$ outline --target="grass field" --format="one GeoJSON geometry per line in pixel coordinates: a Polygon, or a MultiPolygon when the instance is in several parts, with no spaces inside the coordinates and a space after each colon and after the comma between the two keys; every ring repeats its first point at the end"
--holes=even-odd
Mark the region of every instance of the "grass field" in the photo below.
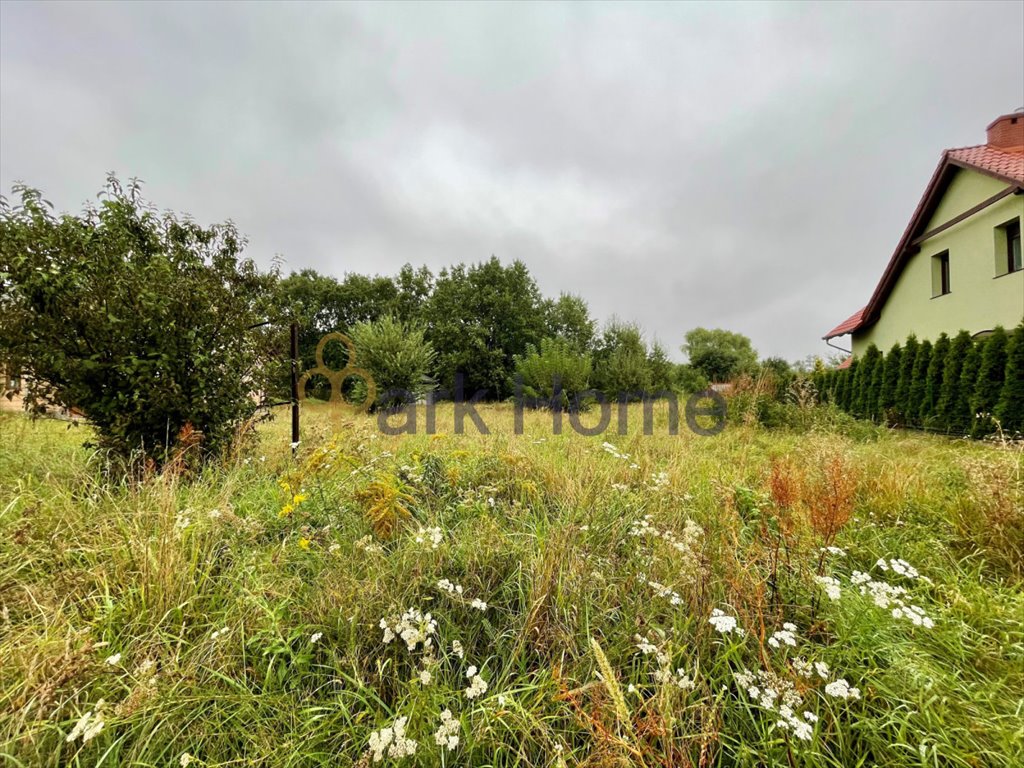
{"type": "Polygon", "coordinates": [[[552,435],[550,415],[527,414],[524,435],[514,435],[511,408],[482,408],[491,435],[452,435],[450,408],[438,414],[437,435],[384,436],[368,416],[336,423],[312,408],[295,462],[282,421],[262,426],[259,443],[195,478],[166,473],[134,484],[108,475],[100,457],[81,447],[88,429],[12,416],[0,417],[0,761],[13,766],[317,766],[379,765],[431,766],[1012,766],[1024,755],[1024,490],[1022,450],[906,433],[832,427],[826,418],[800,433],[731,425],[719,436],[669,435],[661,411],[652,436],[639,435],[639,409],[630,414],[630,435],[552,435]]]}

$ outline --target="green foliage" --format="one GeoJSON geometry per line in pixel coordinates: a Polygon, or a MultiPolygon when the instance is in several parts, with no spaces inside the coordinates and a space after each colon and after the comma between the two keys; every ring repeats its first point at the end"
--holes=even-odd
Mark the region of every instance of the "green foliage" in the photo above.
{"type": "Polygon", "coordinates": [[[638,325],[614,320],[607,325],[598,344],[594,357],[594,377],[596,386],[611,400],[625,399],[636,399],[651,389],[651,372],[648,362],[648,349],[641,330],[638,325]]]}
{"type": "Polygon", "coordinates": [[[898,343],[893,345],[885,356],[884,363],[883,378],[879,393],[879,412],[885,420],[891,424],[894,420],[894,410],[896,406],[896,394],[901,366],[902,352],[902,347],[898,343]]]}
{"type": "Polygon", "coordinates": [[[190,433],[190,443],[201,437],[201,450],[207,454],[220,453],[230,442],[237,429],[257,414],[261,405],[252,393],[263,392],[269,371],[267,330],[251,328],[266,320],[276,275],[262,274],[240,255],[245,242],[231,223],[203,228],[187,217],[157,212],[143,200],[136,181],[124,187],[111,175],[97,208],[88,208],[79,215],[55,215],[36,190],[15,186],[21,204],[14,207],[0,201],[0,363],[25,375],[28,402],[39,411],[51,405],[82,410],[96,428],[99,445],[122,458],[138,452],[159,462],[167,458],[182,430],[190,433]]]}
{"type": "MultiPolygon", "coordinates": [[[[838,768],[842,766],[1018,768],[1021,751],[1020,693],[1024,686],[1020,540],[1013,527],[1023,500],[1017,452],[874,427],[831,408],[784,408],[781,419],[811,417],[808,434],[735,426],[712,439],[640,434],[640,405],[630,408],[630,435],[610,438],[630,459],[609,455],[594,438],[512,439],[513,408],[503,404],[480,408],[493,435],[438,439],[422,434],[368,441],[374,421],[357,419],[325,445],[314,436],[330,431],[325,409],[310,408],[297,463],[282,420],[260,428],[261,446],[178,483],[156,476],[125,487],[103,475],[62,424],[0,413],[0,572],[4,590],[0,738],[12,766],[175,766],[244,766],[483,766],[515,768],[662,766],[838,768]],[[799,693],[797,715],[813,723],[806,742],[777,726],[779,705],[763,709],[736,678],[747,669],[774,689],[799,693]],[[367,741],[401,716],[418,749],[411,757],[374,763],[367,741]],[[391,626],[409,608],[431,613],[430,650],[383,639],[382,618],[391,626]],[[861,593],[858,572],[905,592],[896,596],[934,621],[922,627],[861,593]],[[102,699],[106,724],[86,742],[68,735],[102,699]],[[460,742],[450,752],[433,739],[445,708],[458,720],[460,742]],[[288,495],[309,493],[298,510],[282,517],[281,475],[299,469],[288,495]],[[854,514],[823,553],[820,531],[836,509],[854,514]],[[470,665],[489,684],[482,697],[466,698],[470,665]],[[909,578],[876,562],[905,559],[922,577],[909,578]],[[845,700],[824,687],[841,678],[861,695],[845,700]],[[745,633],[720,631],[708,621],[717,609],[745,633]],[[791,621],[796,649],[769,643],[791,621]],[[841,599],[829,600],[816,577],[835,578],[841,599]],[[443,578],[465,588],[459,595],[438,587],[443,578]],[[796,658],[821,670],[802,677],[796,658]],[[658,651],[638,652],[638,633],[658,651]]],[[[550,434],[549,414],[526,414],[526,436],[550,434]]],[[[450,425],[451,407],[440,406],[439,424],[450,425]]]]}
{"type": "Polygon", "coordinates": [[[917,426],[922,424],[921,410],[926,398],[928,368],[931,362],[933,346],[929,340],[923,340],[918,347],[912,370],[912,379],[906,409],[906,417],[907,423],[917,426]]]}
{"type": "Polygon", "coordinates": [[[915,366],[919,344],[915,335],[911,334],[903,346],[900,363],[900,368],[895,397],[895,417],[898,424],[905,425],[909,423],[909,415],[912,411],[911,394],[915,366]]]}
{"type": "Polygon", "coordinates": [[[855,380],[855,398],[851,409],[854,415],[864,418],[873,418],[877,407],[877,391],[876,386],[880,388],[880,379],[875,376],[875,369],[884,365],[881,353],[875,344],[871,344],[865,352],[857,369],[855,380]]]}
{"type": "Polygon", "coordinates": [[[975,416],[972,428],[972,437],[982,437],[995,430],[992,415],[999,402],[1003,388],[1005,372],[1007,367],[1007,334],[1001,326],[997,326],[991,335],[986,338],[981,346],[980,362],[974,389],[971,399],[971,408],[975,416]]]}
{"type": "Polygon", "coordinates": [[[699,371],[689,364],[677,364],[675,368],[673,377],[678,391],[689,394],[706,391],[710,384],[707,378],[699,371]]]}
{"type": "Polygon", "coordinates": [[[845,411],[849,411],[849,393],[851,389],[851,385],[852,375],[849,367],[848,369],[836,370],[836,382],[834,386],[834,402],[837,407],[845,411]]]}
{"type": "Polygon", "coordinates": [[[450,392],[454,390],[456,373],[464,375],[465,396],[469,397],[479,390],[486,391],[490,397],[501,399],[509,395],[515,356],[525,354],[529,345],[537,345],[544,334],[544,316],[540,291],[525,265],[518,260],[505,267],[496,257],[468,267],[462,264],[441,271],[435,282],[433,291],[424,308],[424,320],[428,339],[437,351],[437,375],[441,386],[450,392]]]}
{"type": "Polygon", "coordinates": [[[969,404],[961,384],[964,366],[974,345],[971,335],[965,330],[959,332],[950,343],[949,349],[943,369],[943,377],[937,409],[937,426],[948,432],[965,430],[969,414],[969,404]]]}
{"type": "Polygon", "coordinates": [[[582,298],[574,295],[562,293],[557,300],[543,300],[542,309],[545,316],[545,332],[548,337],[563,339],[576,350],[582,352],[589,352],[593,347],[596,329],[595,322],[590,316],[588,306],[582,298]]]}
{"type": "Polygon", "coordinates": [[[844,377],[846,381],[846,387],[843,402],[843,409],[853,414],[857,396],[858,373],[860,366],[860,360],[856,358],[851,361],[847,369],[844,377]]]}
{"type": "Polygon", "coordinates": [[[698,327],[687,332],[682,350],[691,365],[702,372],[712,382],[727,382],[742,374],[754,374],[757,369],[757,355],[749,338],[741,334],[720,329],[707,329],[698,327]]]}
{"type": "Polygon", "coordinates": [[[579,397],[579,393],[588,389],[591,372],[591,359],[587,353],[579,351],[565,338],[546,338],[541,340],[539,349],[529,346],[526,353],[515,358],[515,375],[522,377],[523,391],[528,398],[540,398],[549,403],[554,399],[554,380],[558,379],[562,394],[560,406],[567,406],[579,397]]]}
{"type": "Polygon", "coordinates": [[[650,392],[655,393],[676,392],[679,388],[675,376],[677,367],[669,360],[666,349],[658,342],[654,342],[651,346],[648,355],[647,362],[650,378],[650,392]]]}
{"type": "Polygon", "coordinates": [[[954,430],[959,433],[965,434],[970,433],[973,427],[976,413],[973,408],[972,400],[978,379],[978,372],[981,361],[981,353],[984,342],[972,341],[971,346],[968,348],[961,373],[954,413],[954,418],[951,423],[954,430]]]}
{"type": "Polygon", "coordinates": [[[947,334],[942,333],[934,344],[926,375],[927,379],[924,398],[918,416],[923,426],[930,428],[934,426],[937,419],[944,369],[950,346],[950,340],[947,334]]]}
{"type": "Polygon", "coordinates": [[[1024,432],[1024,322],[1013,331],[1007,347],[1007,360],[1002,392],[994,413],[1006,433],[1011,435],[1024,432]]]}
{"type": "Polygon", "coordinates": [[[423,329],[389,316],[376,321],[358,323],[351,329],[350,334],[356,349],[357,365],[369,371],[374,380],[377,393],[377,405],[387,408],[418,399],[434,388],[434,384],[429,375],[436,355],[430,343],[426,341],[423,329]]]}
{"type": "MultiPolygon", "coordinates": [[[[433,277],[426,267],[415,269],[406,263],[395,278],[347,274],[342,281],[307,268],[280,280],[276,292],[276,302],[282,315],[299,325],[300,369],[306,370],[316,365],[315,352],[320,339],[327,334],[335,332],[349,333],[356,324],[376,321],[388,315],[406,323],[415,323],[421,315],[423,305],[431,291],[433,277]]],[[[346,366],[346,350],[342,345],[328,344],[324,351],[324,361],[328,367],[338,371],[346,366]]],[[[314,378],[307,394],[317,397],[328,397],[323,381],[314,378]]],[[[287,372],[278,388],[287,392],[287,372]]]]}
{"type": "Polygon", "coordinates": [[[760,362],[759,369],[761,375],[768,377],[774,386],[776,398],[782,398],[796,378],[796,374],[790,365],[785,359],[778,357],[770,357],[760,362]]]}

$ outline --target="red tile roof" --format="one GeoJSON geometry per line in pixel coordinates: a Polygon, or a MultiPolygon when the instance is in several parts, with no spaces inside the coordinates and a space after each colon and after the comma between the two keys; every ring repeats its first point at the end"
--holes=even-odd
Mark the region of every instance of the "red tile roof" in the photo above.
{"type": "Polygon", "coordinates": [[[866,308],[862,308],[826,334],[823,338],[827,340],[831,338],[849,333],[858,328],[862,320],[864,312],[866,308]]]}
{"type": "Polygon", "coordinates": [[[904,264],[911,254],[910,243],[921,225],[925,223],[945,191],[957,168],[968,168],[997,178],[1024,191],[1024,152],[1017,150],[1006,151],[986,144],[977,146],[950,149],[945,151],[901,239],[867,305],[828,333],[823,338],[828,339],[856,331],[868,326],[874,322],[904,264]]]}
{"type": "Polygon", "coordinates": [[[976,146],[947,150],[946,155],[953,161],[1006,179],[1024,183],[1024,152],[1005,151],[986,145],[976,146]]]}
{"type": "Polygon", "coordinates": [[[851,355],[846,358],[837,366],[837,370],[842,370],[849,369],[853,361],[853,356],[851,355]]]}

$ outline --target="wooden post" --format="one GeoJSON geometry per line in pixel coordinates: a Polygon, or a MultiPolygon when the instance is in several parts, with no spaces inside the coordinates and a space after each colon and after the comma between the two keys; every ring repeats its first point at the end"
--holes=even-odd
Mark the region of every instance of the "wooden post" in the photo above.
{"type": "Polygon", "coordinates": [[[299,430],[300,423],[299,408],[299,360],[298,323],[292,323],[290,328],[291,336],[290,344],[291,360],[291,443],[293,457],[296,453],[300,439],[299,430]]]}

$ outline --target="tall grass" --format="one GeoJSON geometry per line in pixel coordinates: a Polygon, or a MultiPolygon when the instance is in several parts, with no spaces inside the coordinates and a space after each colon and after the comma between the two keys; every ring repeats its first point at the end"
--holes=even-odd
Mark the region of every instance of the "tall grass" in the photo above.
{"type": "Polygon", "coordinates": [[[823,428],[799,433],[730,425],[720,436],[667,435],[667,413],[658,410],[653,437],[640,434],[640,408],[631,409],[629,435],[551,435],[550,415],[530,414],[517,437],[510,408],[481,408],[492,434],[452,434],[452,409],[438,409],[438,435],[385,436],[368,416],[337,423],[311,407],[297,459],[292,459],[284,423],[264,426],[259,444],[200,474],[117,481],[99,456],[80,447],[87,429],[5,415],[0,423],[0,754],[13,766],[299,766],[393,764],[413,766],[1016,765],[1024,751],[1024,600],[1022,558],[1024,487],[1020,450],[895,432],[874,434],[864,443],[823,428]],[[407,757],[391,757],[398,718],[416,750],[407,757]],[[436,737],[446,708],[457,722],[458,745],[436,737]],[[871,594],[882,583],[906,590],[882,609],[871,594]],[[931,628],[893,611],[901,605],[922,611],[931,628]],[[381,623],[410,635],[387,642],[381,623]],[[841,696],[840,677],[860,695],[841,696]]]}

